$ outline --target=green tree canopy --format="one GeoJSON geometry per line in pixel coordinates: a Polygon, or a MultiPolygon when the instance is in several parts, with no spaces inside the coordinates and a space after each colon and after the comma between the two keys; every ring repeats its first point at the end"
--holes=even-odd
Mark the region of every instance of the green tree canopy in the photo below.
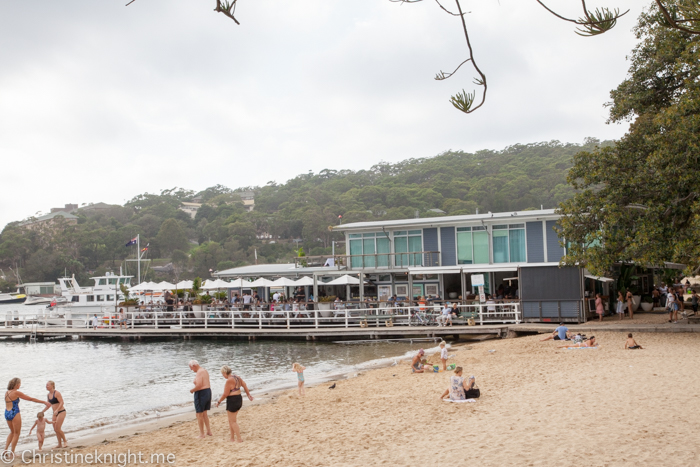
{"type": "Polygon", "coordinates": [[[657,7],[642,15],[635,30],[639,43],[632,52],[628,78],[611,93],[610,122],[632,120],[630,129],[622,139],[611,146],[577,154],[568,177],[571,186],[580,192],[561,204],[561,212],[566,215],[561,222],[561,234],[571,243],[565,263],[582,264],[599,273],[609,270],[615,261],[660,265],[665,261],[685,263],[695,268],[700,264],[700,125],[700,36],[665,26],[657,7]]]}

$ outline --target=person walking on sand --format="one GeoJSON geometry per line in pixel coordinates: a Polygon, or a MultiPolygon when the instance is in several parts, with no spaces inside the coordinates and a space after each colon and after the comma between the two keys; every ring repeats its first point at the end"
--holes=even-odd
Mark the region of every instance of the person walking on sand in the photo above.
{"type": "Polygon", "coordinates": [[[210,427],[208,412],[211,408],[211,401],[212,395],[210,385],[210,379],[207,370],[203,369],[196,360],[189,361],[189,367],[196,375],[194,381],[194,386],[190,391],[194,396],[194,403],[198,425],[200,432],[199,439],[205,438],[205,433],[204,428],[206,428],[206,436],[213,436],[210,427]]]}
{"type": "Polygon", "coordinates": [[[619,316],[619,320],[622,320],[625,312],[625,309],[624,298],[621,291],[618,291],[617,302],[616,312],[619,316]]]}
{"type": "Polygon", "coordinates": [[[22,422],[19,405],[20,399],[26,400],[40,404],[45,404],[47,409],[51,406],[49,403],[31,397],[20,392],[21,382],[21,378],[12,378],[8,384],[4,399],[6,406],[4,415],[10,431],[6,441],[5,450],[14,453],[21,431],[22,422]]]}
{"type": "Polygon", "coordinates": [[[633,297],[632,292],[628,290],[626,293],[626,301],[630,319],[633,319],[633,297]]]}
{"type": "Polygon", "coordinates": [[[669,323],[677,323],[678,315],[678,306],[676,302],[676,297],[672,290],[669,290],[667,297],[667,307],[669,311],[669,323]]]}
{"type": "Polygon", "coordinates": [[[440,350],[440,356],[442,364],[443,370],[444,371],[446,371],[446,364],[448,357],[448,351],[446,347],[446,343],[443,341],[439,343],[440,350]]]}
{"type": "Polygon", "coordinates": [[[38,442],[38,450],[41,452],[45,438],[45,428],[47,423],[51,424],[55,423],[50,420],[46,420],[44,416],[44,411],[37,413],[37,419],[34,424],[30,430],[29,434],[30,436],[34,428],[38,429],[37,430],[36,434],[38,442]]]}
{"type": "Polygon", "coordinates": [[[227,366],[222,366],[221,373],[226,381],[224,389],[221,398],[216,402],[216,408],[226,399],[226,408],[231,435],[230,442],[236,442],[236,437],[238,438],[237,442],[242,442],[239,426],[237,422],[237,414],[242,407],[242,396],[241,389],[245,390],[246,394],[250,401],[254,400],[249,391],[245,382],[239,377],[233,374],[231,368],[227,366]]]}
{"type": "Polygon", "coordinates": [[[63,424],[67,414],[64,405],[64,400],[60,392],[56,390],[55,383],[52,381],[47,381],[46,388],[48,392],[47,399],[53,410],[52,420],[54,429],[58,442],[57,448],[67,447],[67,442],[65,434],[62,429],[63,424]]]}
{"type": "Polygon", "coordinates": [[[297,373],[298,382],[299,396],[305,396],[304,379],[303,371],[305,370],[305,367],[296,362],[292,365],[292,370],[297,373]]]}
{"type": "Polygon", "coordinates": [[[625,349],[643,349],[643,347],[637,344],[634,338],[632,333],[629,333],[625,345],[625,349]]]}
{"type": "Polygon", "coordinates": [[[599,322],[602,322],[603,318],[604,310],[602,299],[599,293],[597,293],[596,296],[595,302],[596,310],[596,314],[597,314],[599,318],[599,322]]]}

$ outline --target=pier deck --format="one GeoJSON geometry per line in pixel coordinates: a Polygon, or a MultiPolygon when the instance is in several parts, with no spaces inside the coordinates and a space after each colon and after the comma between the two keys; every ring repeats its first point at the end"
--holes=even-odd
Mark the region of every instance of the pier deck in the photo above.
{"type": "MultiPolygon", "coordinates": [[[[256,338],[304,338],[308,340],[345,338],[354,339],[373,339],[441,337],[460,335],[490,335],[494,337],[506,337],[509,325],[455,326],[446,327],[426,326],[327,328],[265,328],[261,329],[253,328],[186,328],[182,329],[168,328],[141,328],[121,330],[117,329],[97,329],[53,327],[35,329],[37,339],[76,336],[82,338],[118,338],[135,339],[158,338],[243,338],[247,339],[256,338]]],[[[8,338],[17,337],[29,337],[32,333],[32,328],[0,328],[0,337],[8,338]]]]}

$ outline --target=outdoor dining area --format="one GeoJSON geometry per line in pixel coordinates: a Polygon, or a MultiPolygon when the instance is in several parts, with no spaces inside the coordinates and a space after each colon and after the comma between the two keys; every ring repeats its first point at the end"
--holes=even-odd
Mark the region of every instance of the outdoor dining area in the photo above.
{"type": "MultiPolygon", "coordinates": [[[[394,296],[380,300],[370,295],[364,295],[362,300],[343,300],[340,296],[351,297],[360,287],[360,278],[349,275],[342,275],[326,282],[316,281],[311,276],[294,279],[283,277],[274,280],[259,278],[251,281],[239,278],[228,282],[220,278],[203,281],[181,281],[175,284],[166,282],[155,283],[145,282],[129,289],[129,293],[135,297],[126,309],[127,327],[147,327],[259,328],[328,327],[407,326],[435,326],[459,324],[487,324],[520,322],[520,310],[518,301],[481,303],[477,300],[441,300],[437,297],[415,297],[411,300],[394,296]],[[319,297],[314,297],[313,290],[318,290],[319,297]]],[[[363,287],[367,287],[369,282],[363,281],[363,287]]]]}

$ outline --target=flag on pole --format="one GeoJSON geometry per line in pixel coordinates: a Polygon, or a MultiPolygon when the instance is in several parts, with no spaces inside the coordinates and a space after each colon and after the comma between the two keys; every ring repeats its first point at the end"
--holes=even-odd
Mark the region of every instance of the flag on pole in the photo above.
{"type": "Polygon", "coordinates": [[[129,241],[125,246],[129,246],[134,245],[137,243],[137,237],[135,237],[129,241]]]}
{"type": "Polygon", "coordinates": [[[142,253],[148,251],[148,247],[146,247],[142,249],[141,250],[142,253]]]}

